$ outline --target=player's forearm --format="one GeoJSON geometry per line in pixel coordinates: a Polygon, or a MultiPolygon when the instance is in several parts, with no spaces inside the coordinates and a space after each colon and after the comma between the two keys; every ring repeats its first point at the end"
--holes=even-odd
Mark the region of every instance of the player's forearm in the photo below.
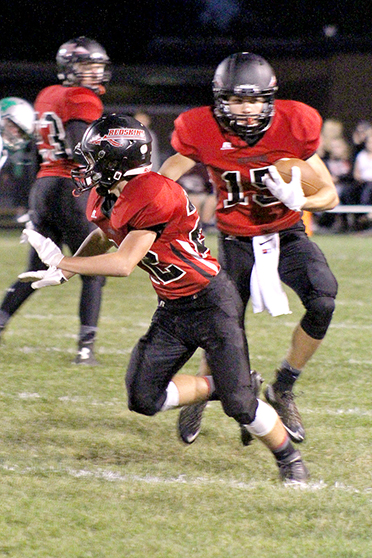
{"type": "Polygon", "coordinates": [[[96,229],[89,234],[75,253],[74,256],[86,257],[98,255],[106,253],[114,244],[100,229],[96,229]]]}
{"type": "MultiPolygon", "coordinates": [[[[112,247],[112,243],[100,229],[96,229],[85,239],[74,255],[74,256],[85,257],[89,257],[105,253],[112,247]]],[[[79,272],[64,270],[63,269],[66,279],[69,279],[79,272]]]]}
{"type": "MultiPolygon", "coordinates": [[[[107,253],[88,257],[82,257],[78,254],[73,257],[64,257],[60,262],[57,267],[67,272],[78,273],[84,275],[95,275],[121,277],[126,277],[130,275],[137,265],[144,257],[150,249],[156,238],[156,232],[145,230],[132,230],[124,239],[116,252],[107,253]]],[[[92,240],[88,244],[88,249],[90,244],[94,244],[92,240]]],[[[97,239],[98,233],[93,238],[97,239]]]]}
{"type": "Polygon", "coordinates": [[[75,274],[94,276],[102,276],[125,277],[130,275],[137,263],[133,265],[131,261],[126,261],[115,252],[111,253],[93,256],[87,257],[74,256],[72,257],[64,257],[58,265],[58,268],[65,272],[75,274]]]}
{"type": "Polygon", "coordinates": [[[306,197],[306,202],[302,208],[303,210],[312,211],[325,211],[334,208],[339,202],[339,198],[329,170],[317,154],[315,154],[307,160],[307,163],[314,169],[323,185],[317,192],[318,193],[306,197]]]}
{"type": "Polygon", "coordinates": [[[324,211],[332,209],[339,203],[339,198],[336,190],[334,186],[326,185],[317,192],[317,193],[311,196],[306,197],[306,201],[302,208],[304,210],[313,212],[318,211],[324,211]]]}
{"type": "Polygon", "coordinates": [[[190,170],[196,164],[193,160],[178,153],[168,158],[163,164],[160,168],[158,172],[163,175],[173,180],[177,180],[184,174],[190,170]]]}

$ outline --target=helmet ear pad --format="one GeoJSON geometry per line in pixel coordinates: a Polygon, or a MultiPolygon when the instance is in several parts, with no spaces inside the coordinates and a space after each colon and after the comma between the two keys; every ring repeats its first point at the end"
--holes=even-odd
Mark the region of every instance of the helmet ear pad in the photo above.
{"type": "MultiPolygon", "coordinates": [[[[106,154],[106,150],[101,150],[100,153],[101,156],[95,164],[93,170],[101,176],[100,181],[101,186],[103,186],[109,189],[118,182],[122,179],[124,173],[122,169],[122,162],[118,160],[113,160],[110,158],[110,154],[106,154]]],[[[126,167],[124,163],[124,170],[126,167]]]]}

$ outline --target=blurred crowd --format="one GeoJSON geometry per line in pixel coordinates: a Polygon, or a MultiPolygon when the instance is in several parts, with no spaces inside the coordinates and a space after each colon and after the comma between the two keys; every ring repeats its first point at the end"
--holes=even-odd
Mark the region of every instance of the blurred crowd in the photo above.
{"type": "MultiPolygon", "coordinates": [[[[330,118],[324,120],[318,153],[330,171],[338,192],[341,205],[364,206],[372,205],[372,122],[365,120],[358,121],[349,138],[345,130],[343,122],[335,118],[330,118]]],[[[0,174],[0,208],[13,208],[15,219],[27,211],[28,194],[38,168],[37,151],[32,141],[23,149],[10,154],[0,174]]],[[[191,200],[197,208],[201,217],[202,224],[205,229],[213,228],[215,224],[214,215],[216,196],[204,165],[199,164],[178,181],[189,194],[191,200]]],[[[372,229],[372,211],[367,207],[359,212],[331,213],[314,214],[312,218],[312,229],[321,232],[341,233],[372,229]]],[[[151,129],[153,140],[153,170],[157,171],[162,163],[159,150],[157,133],[151,129]]],[[[140,111],[134,116],[148,126],[152,124],[150,117],[145,111],[140,111]]]]}
{"type": "MultiPolygon", "coordinates": [[[[347,136],[343,123],[339,119],[331,118],[324,120],[321,137],[321,142],[318,153],[328,168],[338,191],[341,205],[372,206],[372,123],[366,120],[360,120],[356,125],[350,137],[347,136]]],[[[369,207],[362,208],[360,213],[349,212],[341,213],[323,213],[314,215],[314,227],[319,230],[326,230],[330,232],[348,232],[359,231],[372,228],[372,212],[368,211],[369,207]]]]}

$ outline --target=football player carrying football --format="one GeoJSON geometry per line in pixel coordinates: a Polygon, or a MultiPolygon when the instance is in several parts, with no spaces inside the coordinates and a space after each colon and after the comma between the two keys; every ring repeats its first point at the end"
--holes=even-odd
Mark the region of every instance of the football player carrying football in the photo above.
{"type": "Polygon", "coordinates": [[[159,302],[148,331],[139,341],[132,352],[126,376],[129,409],[150,416],[162,411],[218,398],[226,414],[245,426],[248,432],[261,440],[275,456],[281,478],[285,481],[304,482],[308,475],[300,454],[294,447],[276,411],[254,395],[245,343],[245,334],[239,323],[238,307],[241,303],[236,289],[205,246],[197,212],[181,186],[170,179],[151,171],[151,136],[146,127],[132,117],[109,115],[95,122],[87,129],[77,150],[85,158],[86,166],[72,172],[78,193],[91,190],[87,208],[87,217],[100,228],[91,233],[73,257],[65,257],[53,241],[30,229],[25,229],[23,235],[37,251],[42,261],[50,266],[48,271],[36,274],[33,287],[37,289],[48,274],[60,273],[60,283],[74,274],[127,277],[137,265],[148,273],[159,302]],[[211,374],[205,377],[176,374],[191,357],[199,346],[208,354],[211,374]],[[114,244],[118,250],[108,252],[114,244]]]}
{"type": "MultiPolygon", "coordinates": [[[[74,153],[74,147],[81,139],[87,127],[104,113],[100,97],[105,91],[103,84],[111,78],[108,69],[110,61],[105,49],[95,41],[82,36],[66,42],[59,48],[56,59],[59,79],[62,83],[47,87],[38,94],[34,106],[38,118],[36,127],[38,147],[41,163],[37,178],[30,192],[29,211],[35,230],[51,238],[59,245],[66,244],[73,254],[94,227],[85,217],[86,196],[75,198],[72,194],[74,187],[71,177],[71,170],[78,166],[79,159],[74,153]]],[[[96,364],[93,350],[101,302],[102,278],[83,276],[79,310],[80,326],[76,364],[96,364]]],[[[17,310],[34,291],[29,284],[18,281],[8,289],[0,308],[0,334],[17,310]]],[[[29,259],[29,270],[45,269],[36,252],[31,249],[29,259]]],[[[53,281],[53,277],[49,276],[49,281],[53,281]]]]}
{"type": "MultiPolygon", "coordinates": [[[[293,333],[289,349],[276,374],[276,380],[264,390],[267,401],[276,409],[293,441],[302,442],[305,436],[304,427],[294,399],[292,388],[303,368],[322,342],[332,318],[337,290],[337,283],[320,249],[307,237],[300,210],[321,211],[333,208],[338,202],[337,192],[327,169],[317,154],[322,121],[318,112],[306,104],[288,100],[275,100],[277,85],[276,77],[270,64],[260,56],[246,52],[233,54],[222,61],[216,69],[213,81],[214,107],[205,106],[184,112],[176,120],[171,142],[177,153],[165,161],[159,172],[176,180],[198,162],[205,164],[218,193],[216,219],[219,232],[219,262],[237,286],[243,305],[240,321],[244,326],[244,312],[253,293],[251,280],[252,270],[260,254],[266,256],[281,245],[275,270],[263,270],[263,278],[279,273],[281,281],[295,291],[305,307],[305,313],[293,333]],[[316,172],[319,179],[319,191],[306,199],[301,188],[301,178],[298,167],[292,171],[292,181],[286,185],[273,165],[280,158],[296,158],[306,160],[316,172]]],[[[179,425],[185,441],[199,431],[202,411],[200,406],[181,409],[179,425]]],[[[289,312],[285,305],[281,308],[274,292],[273,309],[265,305],[273,315],[289,312]]],[[[270,298],[270,292],[262,296],[270,298]]]]}

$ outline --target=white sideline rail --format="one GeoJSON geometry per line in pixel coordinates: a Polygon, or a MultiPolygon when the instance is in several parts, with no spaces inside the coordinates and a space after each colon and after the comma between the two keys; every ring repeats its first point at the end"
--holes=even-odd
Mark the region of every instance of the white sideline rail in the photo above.
{"type": "Polygon", "coordinates": [[[361,213],[361,214],[365,213],[367,214],[372,213],[372,205],[339,205],[337,206],[331,210],[327,210],[326,212],[331,213],[361,213]]]}

